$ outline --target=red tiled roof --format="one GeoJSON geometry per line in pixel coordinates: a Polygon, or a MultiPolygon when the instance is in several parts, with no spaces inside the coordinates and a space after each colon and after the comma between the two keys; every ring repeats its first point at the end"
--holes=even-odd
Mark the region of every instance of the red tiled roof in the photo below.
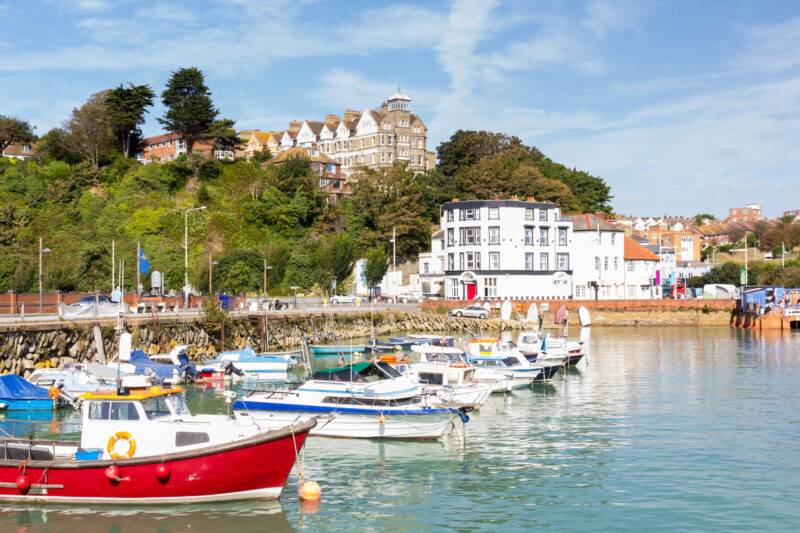
{"type": "Polygon", "coordinates": [[[659,256],[649,250],[629,237],[625,237],[624,242],[624,260],[643,260],[658,261],[660,260],[659,256]]]}

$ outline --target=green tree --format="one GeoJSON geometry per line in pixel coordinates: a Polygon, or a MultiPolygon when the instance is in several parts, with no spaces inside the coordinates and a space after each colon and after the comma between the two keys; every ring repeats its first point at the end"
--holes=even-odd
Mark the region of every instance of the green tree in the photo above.
{"type": "Polygon", "coordinates": [[[44,156],[45,160],[52,159],[66,162],[70,164],[76,164],[80,162],[81,158],[80,154],[76,153],[70,144],[68,138],[69,133],[61,128],[53,128],[41,137],[36,147],[36,151],[44,156]]]}
{"type": "Polygon", "coordinates": [[[355,260],[355,244],[346,233],[337,233],[322,236],[316,246],[314,254],[315,266],[315,280],[319,286],[327,288],[333,279],[338,284],[351,275],[355,260]]]}
{"type": "Polygon", "coordinates": [[[36,141],[37,139],[33,132],[33,127],[27,121],[14,117],[0,115],[0,155],[11,143],[28,143],[36,141]]]}
{"type": "Polygon", "coordinates": [[[699,226],[703,225],[703,221],[706,220],[715,220],[715,217],[713,215],[705,213],[699,213],[694,216],[695,226],[699,226]]]}
{"type": "Polygon", "coordinates": [[[141,131],[139,127],[145,122],[145,116],[148,107],[152,106],[155,95],[151,88],[147,85],[135,86],[131,83],[127,89],[121,85],[117,88],[110,90],[105,100],[106,110],[111,120],[112,129],[116,137],[119,148],[125,158],[129,157],[131,149],[136,149],[136,141],[141,138],[141,131]]]}
{"type": "Polygon", "coordinates": [[[187,152],[192,154],[192,148],[196,141],[207,135],[218,114],[218,110],[213,105],[209,88],[205,85],[203,73],[195,67],[179,69],[173,72],[162,95],[162,102],[166,109],[164,116],[157,120],[169,130],[180,133],[187,144],[187,152]]]}
{"type": "Polygon", "coordinates": [[[233,294],[237,294],[242,293],[252,287],[252,275],[251,268],[243,261],[237,261],[227,273],[222,282],[223,289],[233,294]]]}
{"type": "Polygon", "coordinates": [[[214,149],[233,152],[241,148],[243,141],[238,135],[234,128],[235,120],[223,118],[212,123],[209,129],[209,135],[214,139],[214,149]]]}
{"type": "Polygon", "coordinates": [[[386,248],[380,246],[374,248],[367,253],[367,258],[364,273],[365,279],[370,291],[370,295],[372,295],[376,286],[381,282],[388,269],[388,259],[389,253],[386,248]]]}
{"type": "Polygon", "coordinates": [[[115,140],[111,120],[106,109],[105,102],[108,91],[93,94],[82,107],[73,109],[72,117],[62,125],[68,133],[66,140],[70,150],[80,155],[96,169],[99,167],[101,159],[109,153],[113,146],[115,140]]]}

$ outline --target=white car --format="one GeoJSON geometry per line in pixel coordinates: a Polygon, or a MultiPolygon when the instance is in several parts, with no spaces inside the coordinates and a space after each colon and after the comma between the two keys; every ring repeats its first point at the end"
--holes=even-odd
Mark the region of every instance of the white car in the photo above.
{"type": "Polygon", "coordinates": [[[489,311],[485,308],[481,306],[477,305],[472,305],[461,308],[455,309],[450,310],[449,314],[452,315],[461,317],[461,316],[477,318],[484,319],[489,317],[489,311]]]}
{"type": "Polygon", "coordinates": [[[396,301],[404,303],[410,302],[414,302],[418,300],[417,296],[410,292],[403,292],[405,293],[401,293],[396,296],[396,301]]]}
{"type": "Polygon", "coordinates": [[[342,294],[331,296],[328,303],[335,304],[342,304],[346,303],[353,304],[357,303],[357,299],[355,295],[342,294]]]}

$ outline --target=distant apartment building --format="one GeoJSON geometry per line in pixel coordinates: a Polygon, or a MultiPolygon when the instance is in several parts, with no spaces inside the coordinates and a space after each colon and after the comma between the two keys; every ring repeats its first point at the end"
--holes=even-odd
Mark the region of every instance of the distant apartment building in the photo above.
{"type": "MultiPolygon", "coordinates": [[[[186,153],[186,142],[180,133],[174,132],[146,138],[142,140],[143,150],[134,156],[139,161],[145,163],[155,162],[162,163],[172,161],[182,154],[186,153]]],[[[194,142],[192,152],[207,158],[212,156],[217,159],[234,159],[234,151],[219,150],[215,150],[212,139],[202,139],[194,142]]]]}
{"type": "Polygon", "coordinates": [[[666,226],[657,225],[644,230],[634,230],[633,235],[645,238],[651,244],[656,245],[662,248],[668,248],[674,250],[678,261],[696,261],[700,259],[701,243],[701,236],[692,231],[675,231],[668,229],[664,229],[666,226]]]}
{"type": "Polygon", "coordinates": [[[631,237],[624,237],[624,259],[625,267],[624,271],[625,299],[646,299],[659,298],[661,294],[660,278],[658,274],[661,257],[654,253],[631,237]]]}
{"type": "Polygon", "coordinates": [[[263,132],[259,130],[251,130],[245,140],[240,131],[240,136],[245,142],[243,156],[249,159],[256,153],[261,152],[266,148],[273,156],[277,154],[280,149],[280,145],[282,132],[263,132]]]}
{"type": "Polygon", "coordinates": [[[2,152],[2,156],[22,160],[30,159],[36,156],[35,152],[36,144],[38,143],[10,143],[2,152]]]}
{"type": "Polygon", "coordinates": [[[262,169],[271,164],[280,166],[291,159],[301,159],[308,160],[312,171],[317,177],[317,184],[320,192],[328,194],[328,202],[332,204],[338,202],[338,197],[352,192],[346,186],[346,178],[341,171],[341,165],[335,160],[319,152],[317,148],[295,147],[280,152],[269,161],[262,164],[262,169]]]}
{"type": "Polygon", "coordinates": [[[294,147],[317,148],[324,154],[339,162],[343,172],[347,177],[360,167],[376,169],[390,167],[397,162],[405,162],[412,171],[422,172],[435,167],[436,154],[427,150],[427,128],[419,116],[410,111],[410,98],[398,91],[377,109],[367,109],[363,111],[346,110],[343,117],[333,114],[326,115],[325,121],[292,121],[288,130],[280,135],[280,151],[294,147]]]}
{"type": "Polygon", "coordinates": [[[754,222],[762,219],[762,208],[761,204],[749,204],[742,208],[729,208],[729,215],[725,222],[754,222]]]}
{"type": "Polygon", "coordinates": [[[795,217],[800,216],[800,209],[796,209],[794,210],[784,211],[783,214],[784,217],[789,216],[795,217]]]}

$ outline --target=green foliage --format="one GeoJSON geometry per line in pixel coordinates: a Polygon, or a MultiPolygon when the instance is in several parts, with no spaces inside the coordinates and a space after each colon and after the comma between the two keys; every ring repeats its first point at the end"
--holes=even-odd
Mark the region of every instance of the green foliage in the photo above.
{"type": "Polygon", "coordinates": [[[317,284],[323,288],[330,287],[334,279],[338,284],[351,275],[355,261],[355,244],[347,234],[341,233],[337,234],[330,234],[322,236],[313,251],[313,258],[316,266],[314,277],[317,284]]]}
{"type": "Polygon", "coordinates": [[[237,261],[227,272],[221,283],[223,289],[232,294],[239,294],[254,286],[252,272],[249,266],[243,261],[237,261]]]}
{"type": "Polygon", "coordinates": [[[220,308],[218,303],[216,300],[212,299],[210,304],[204,308],[204,312],[205,322],[213,324],[227,324],[230,319],[228,311],[220,308]]]}
{"type": "Polygon", "coordinates": [[[700,226],[703,224],[703,220],[715,220],[714,216],[710,214],[703,214],[699,213],[694,217],[695,225],[700,226]]]}
{"type": "Polygon", "coordinates": [[[388,259],[389,253],[387,249],[383,247],[375,247],[367,253],[367,259],[364,274],[365,279],[371,291],[381,282],[388,269],[388,259]]]}
{"type": "Polygon", "coordinates": [[[0,115],[0,154],[12,143],[30,143],[37,139],[33,132],[33,127],[27,121],[14,117],[0,115]]]}
{"type": "Polygon", "coordinates": [[[166,110],[164,116],[158,120],[167,130],[181,133],[187,144],[187,152],[191,153],[194,143],[208,133],[218,114],[218,110],[213,105],[209,88],[205,85],[203,73],[195,67],[180,69],[173,72],[162,95],[162,102],[166,110]]]}
{"type": "Polygon", "coordinates": [[[105,100],[106,111],[111,121],[111,127],[117,141],[119,149],[125,158],[129,157],[131,149],[137,149],[136,140],[141,137],[140,125],[144,124],[147,107],[152,106],[155,95],[151,88],[147,85],[135,86],[129,83],[129,87],[125,88],[121,85],[117,88],[110,90],[105,100]]]}
{"type": "Polygon", "coordinates": [[[584,172],[568,168],[547,158],[537,148],[525,146],[519,138],[500,133],[459,130],[438,148],[439,171],[454,181],[455,191],[450,188],[446,192],[462,199],[504,197],[515,195],[522,197],[532,196],[539,200],[555,202],[565,212],[589,212],[602,211],[610,213],[610,187],[601,179],[584,172]]]}
{"type": "Polygon", "coordinates": [[[309,291],[313,286],[314,282],[313,261],[311,256],[302,248],[296,249],[287,262],[283,285],[286,290],[293,286],[297,286],[303,291],[309,291]]]}

